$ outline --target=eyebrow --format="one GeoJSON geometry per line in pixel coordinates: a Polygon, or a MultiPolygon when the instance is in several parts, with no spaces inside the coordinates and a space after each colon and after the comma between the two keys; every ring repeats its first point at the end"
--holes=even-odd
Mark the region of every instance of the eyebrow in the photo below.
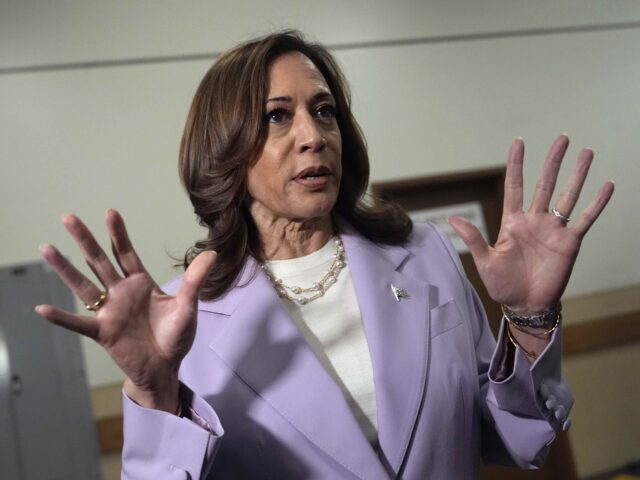
{"type": "MultiPolygon", "coordinates": [[[[313,102],[327,98],[333,99],[333,95],[327,91],[322,91],[317,93],[312,97],[311,102],[313,102]]],[[[292,102],[292,97],[288,96],[277,96],[279,97],[274,97],[267,99],[266,103],[273,102],[292,102]]]]}

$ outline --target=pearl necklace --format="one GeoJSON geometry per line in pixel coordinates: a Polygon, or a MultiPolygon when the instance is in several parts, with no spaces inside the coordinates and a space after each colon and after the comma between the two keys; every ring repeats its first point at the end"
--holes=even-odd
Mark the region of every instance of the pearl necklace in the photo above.
{"type": "Polygon", "coordinates": [[[336,252],[333,256],[333,261],[328,271],[319,282],[314,282],[311,286],[306,288],[286,285],[281,279],[275,277],[273,273],[265,263],[261,264],[261,267],[266,274],[278,294],[281,298],[285,298],[300,305],[304,305],[323,296],[328,289],[335,283],[340,272],[346,264],[344,249],[341,239],[339,238],[334,241],[336,248],[336,252]],[[311,294],[306,296],[303,294],[311,294]]]}

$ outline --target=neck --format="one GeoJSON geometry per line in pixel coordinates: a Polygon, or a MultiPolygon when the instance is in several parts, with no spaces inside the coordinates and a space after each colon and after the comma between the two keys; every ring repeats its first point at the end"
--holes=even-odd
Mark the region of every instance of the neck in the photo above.
{"type": "Polygon", "coordinates": [[[329,214],[323,217],[299,221],[295,221],[279,218],[271,218],[253,215],[261,241],[261,255],[263,260],[280,260],[296,258],[311,254],[324,246],[334,234],[333,224],[329,214]]]}

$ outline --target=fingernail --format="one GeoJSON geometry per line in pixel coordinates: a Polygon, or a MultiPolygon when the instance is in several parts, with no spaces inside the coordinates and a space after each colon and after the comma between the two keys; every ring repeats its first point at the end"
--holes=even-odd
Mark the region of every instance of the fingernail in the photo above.
{"type": "Polygon", "coordinates": [[[563,424],[562,426],[562,430],[566,432],[567,431],[568,431],[572,424],[572,423],[571,419],[567,419],[563,424]]]}
{"type": "Polygon", "coordinates": [[[562,132],[560,136],[564,136],[568,138],[569,138],[569,134],[566,132],[562,132]]]}
{"type": "Polygon", "coordinates": [[[41,309],[42,305],[36,305],[34,309],[37,314],[41,314],[41,309]]]}

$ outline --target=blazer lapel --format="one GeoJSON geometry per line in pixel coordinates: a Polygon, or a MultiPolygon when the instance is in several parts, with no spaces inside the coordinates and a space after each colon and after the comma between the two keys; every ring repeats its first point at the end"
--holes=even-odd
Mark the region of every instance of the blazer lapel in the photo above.
{"type": "MultiPolygon", "coordinates": [[[[216,354],[248,385],[279,414],[283,417],[304,436],[340,464],[360,478],[386,478],[386,473],[354,417],[340,388],[332,378],[307,344],[264,273],[258,267],[254,277],[250,278],[257,266],[252,258],[245,269],[244,279],[239,283],[246,286],[236,288],[221,303],[222,313],[230,315],[225,329],[210,345],[216,354]]],[[[217,302],[200,304],[202,309],[215,311],[217,302]]]]}
{"type": "Polygon", "coordinates": [[[429,297],[435,293],[436,287],[403,274],[399,270],[405,262],[410,261],[411,253],[401,247],[384,247],[376,245],[366,240],[352,230],[346,229],[342,237],[367,337],[373,367],[377,406],[377,414],[381,461],[393,476],[398,475],[407,453],[425,391],[427,379],[429,352],[429,297]],[[404,289],[408,296],[397,300],[392,290],[392,285],[404,289]]]}

